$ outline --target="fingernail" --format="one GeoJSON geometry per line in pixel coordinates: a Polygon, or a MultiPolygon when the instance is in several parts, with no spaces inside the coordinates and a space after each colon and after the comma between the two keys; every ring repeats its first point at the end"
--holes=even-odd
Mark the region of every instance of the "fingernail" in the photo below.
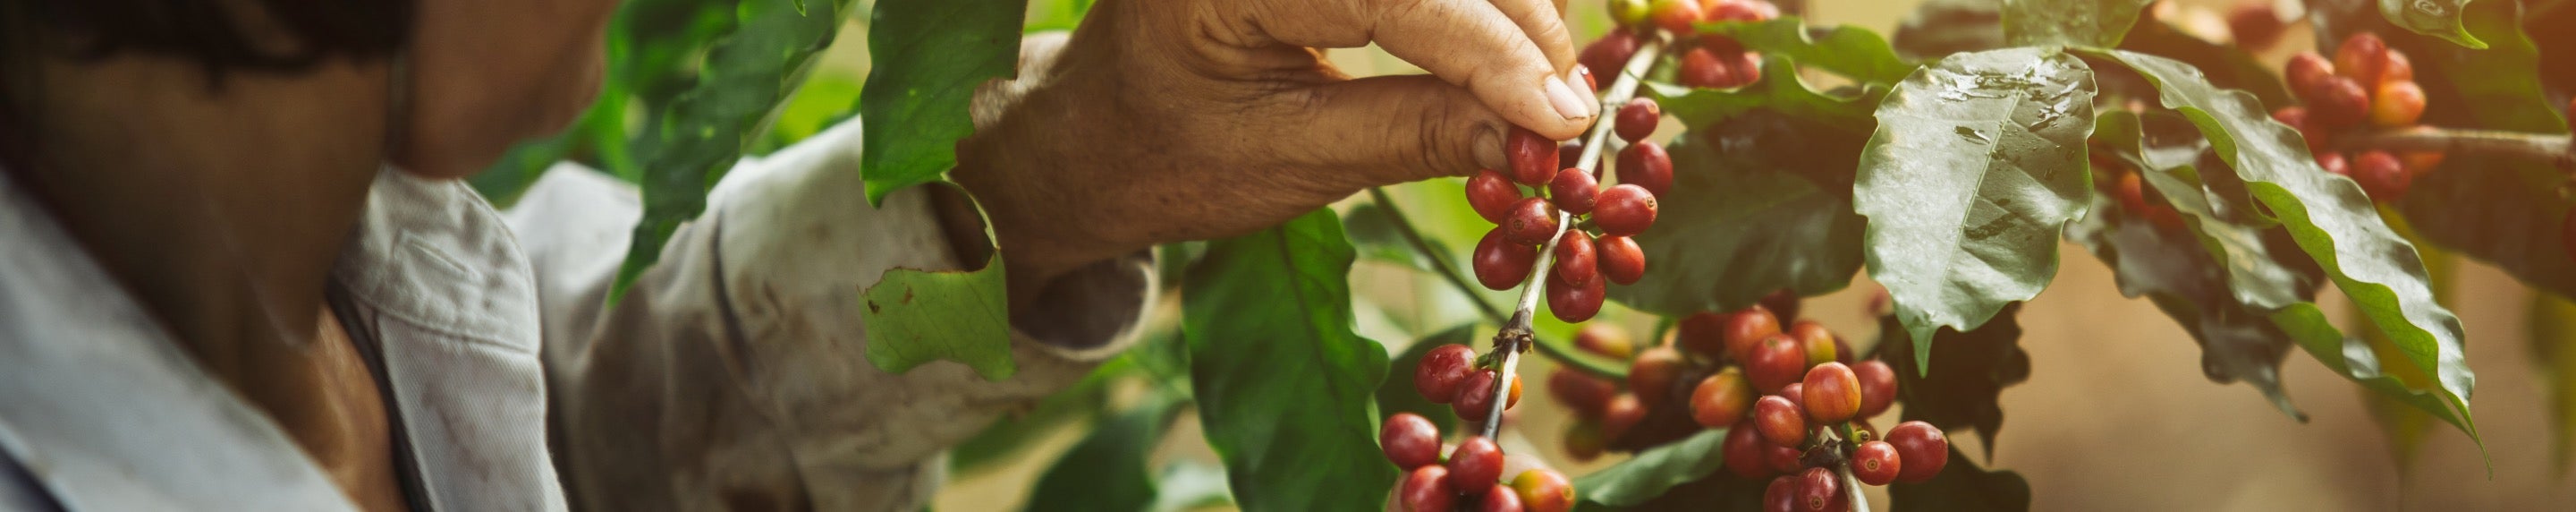
{"type": "Polygon", "coordinates": [[[1503,139],[1501,131],[1491,125],[1478,129],[1474,138],[1472,151],[1478,165],[1486,169],[1497,170],[1509,170],[1509,163],[1503,149],[1503,139]]]}
{"type": "Polygon", "coordinates": [[[1596,84],[1586,68],[1577,65],[1569,74],[1569,83],[1578,83],[1586,86],[1580,90],[1580,95],[1587,110],[1586,117],[1595,116],[1600,114],[1601,103],[1598,99],[1598,93],[1596,84]]]}
{"type": "Polygon", "coordinates": [[[1549,76],[1543,86],[1544,92],[1551,102],[1554,109],[1565,119],[1578,119],[1589,117],[1591,108],[1583,98],[1567,84],[1563,77],[1549,76]]]}

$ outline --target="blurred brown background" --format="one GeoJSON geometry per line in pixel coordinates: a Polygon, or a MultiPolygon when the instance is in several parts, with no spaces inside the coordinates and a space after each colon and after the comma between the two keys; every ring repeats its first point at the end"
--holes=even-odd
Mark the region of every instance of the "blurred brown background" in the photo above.
{"type": "MultiPolygon", "coordinates": [[[[2018,471],[2031,482],[2037,510],[2576,510],[2576,477],[2550,462],[2549,382],[2538,373],[2526,333],[2528,290],[2498,270],[2471,262],[2461,266],[2453,308],[2469,331],[2468,360],[2477,374],[2473,411],[2493,466],[2465,434],[2434,422],[2409,467],[2401,467],[2359,388],[2295,350],[2282,367],[2289,394],[2312,419],[2304,425],[2278,412],[2250,386],[2212,384],[2201,373],[2199,349],[2181,329],[2148,302],[2120,297],[2109,270],[2080,247],[2064,245],[2056,283],[2022,310],[2023,345],[2034,363],[2031,379],[2002,394],[2006,420],[1988,467],[2018,471]]],[[[1014,510],[1021,506],[1036,476],[1081,434],[1060,430],[1007,466],[954,476],[935,504],[942,511],[1014,510]]],[[[1516,430],[1523,445],[1507,440],[1506,451],[1538,452],[1575,475],[1620,460],[1616,454],[1588,464],[1570,464],[1554,444],[1570,420],[1550,399],[1524,400],[1516,430]]],[[[1809,300],[1806,313],[1858,342],[1872,340],[1875,326],[1861,305],[1876,288],[1863,277],[1845,291],[1809,300]]],[[[1887,34],[1918,0],[1812,0],[1810,21],[1859,25],[1887,34]]],[[[1409,270],[1364,261],[1352,282],[1362,295],[1399,309],[1421,296],[1451,293],[1408,277],[1409,270]]],[[[1333,59],[1355,75],[1418,72],[1373,49],[1335,50],[1333,59]]],[[[1215,461],[1186,414],[1158,457],[1215,461]]],[[[2221,0],[2194,0],[2167,14],[2184,24],[2224,30],[2221,0]]],[[[1597,35],[1602,26],[1599,0],[1574,0],[1571,8],[1579,34],[1597,35]]],[[[1524,367],[1530,394],[1541,395],[1548,362],[1537,357],[1524,367]]],[[[2309,43],[2305,30],[2294,26],[2287,47],[2267,56],[2275,64],[2309,43]]],[[[1405,339],[1401,334],[1363,320],[1363,332],[1384,340],[1405,339]]],[[[2341,319],[2340,296],[2329,290],[2322,302],[2341,319]]],[[[1652,322],[1634,314],[1625,319],[1641,334],[1652,322]]],[[[1973,435],[1952,437],[1976,454],[1973,435]]],[[[1886,511],[1883,493],[1873,492],[1873,502],[1886,511]]]]}

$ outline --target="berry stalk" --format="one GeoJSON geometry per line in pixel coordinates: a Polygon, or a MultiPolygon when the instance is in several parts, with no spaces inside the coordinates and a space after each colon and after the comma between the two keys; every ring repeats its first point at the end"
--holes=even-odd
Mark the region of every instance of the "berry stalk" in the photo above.
{"type": "MultiPolygon", "coordinates": [[[[1574,228],[1573,215],[1560,210],[1557,214],[1556,231],[1539,252],[1539,259],[1523,282],[1522,291],[1513,312],[1493,339],[1494,347],[1502,353],[1493,394],[1495,404],[1506,404],[1509,383],[1513,381],[1520,355],[1534,345],[1533,315],[1545,284],[1544,276],[1551,271],[1556,250],[1566,230],[1574,228]]],[[[1583,150],[1576,167],[1588,173],[1597,173],[1601,157],[1616,124],[1608,113],[1613,112],[1635,95],[1640,86],[1640,77],[1648,74],[1659,60],[1668,37],[1658,32],[1656,36],[1643,43],[1623,66],[1608,88],[1604,89],[1600,112],[1585,139],[1583,150]]],[[[1481,428],[1482,435],[1491,438],[1498,433],[1503,406],[1489,410],[1481,428]]]]}
{"type": "Polygon", "coordinates": [[[2452,129],[2423,126],[2362,132],[2337,137],[2337,146],[2352,150],[2372,149],[2407,152],[2483,153],[2504,155],[2548,162],[2564,170],[2576,171],[2576,151],[2571,151],[2571,146],[2576,144],[2568,136],[2493,130],[2452,129]]]}

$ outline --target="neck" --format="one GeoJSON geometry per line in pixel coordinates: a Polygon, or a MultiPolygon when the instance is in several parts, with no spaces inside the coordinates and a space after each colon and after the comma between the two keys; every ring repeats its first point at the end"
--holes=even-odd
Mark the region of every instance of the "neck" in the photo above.
{"type": "Polygon", "coordinates": [[[121,56],[93,62],[40,61],[34,91],[13,91],[10,101],[22,107],[36,153],[27,167],[12,170],[101,265],[133,294],[207,370],[264,406],[292,402],[260,382],[281,363],[297,359],[318,328],[323,285],[358,216],[382,155],[385,71],[380,64],[332,63],[295,75],[233,73],[212,89],[201,69],[184,61],[144,56],[121,56]]]}

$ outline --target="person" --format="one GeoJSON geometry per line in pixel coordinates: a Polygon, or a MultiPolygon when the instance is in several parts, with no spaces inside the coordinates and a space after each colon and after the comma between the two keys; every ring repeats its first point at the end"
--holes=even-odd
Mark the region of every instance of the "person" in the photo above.
{"type": "Polygon", "coordinates": [[[1251,233],[1368,187],[1503,167],[1502,140],[1513,125],[1568,140],[1600,115],[1555,3],[1541,0],[1102,0],[1074,32],[1025,39],[1017,78],[979,87],[953,182],[896,191],[874,208],[862,199],[859,122],[848,122],[777,154],[744,160],[714,188],[706,214],[677,229],[659,260],[617,301],[606,293],[640,210],[635,190],[577,165],[558,164],[504,214],[459,182],[521,140],[563,128],[598,88],[612,0],[13,0],[0,3],[0,510],[410,510],[919,509],[939,483],[941,451],[1005,412],[1067,385],[1123,346],[1154,289],[1144,251],[1158,243],[1251,233]],[[1007,276],[1016,375],[987,382],[957,363],[935,362],[897,376],[868,364],[857,295],[890,268],[969,269],[997,249],[1007,276]],[[1350,79],[1318,50],[1371,44],[1430,73],[1350,79]]]}

